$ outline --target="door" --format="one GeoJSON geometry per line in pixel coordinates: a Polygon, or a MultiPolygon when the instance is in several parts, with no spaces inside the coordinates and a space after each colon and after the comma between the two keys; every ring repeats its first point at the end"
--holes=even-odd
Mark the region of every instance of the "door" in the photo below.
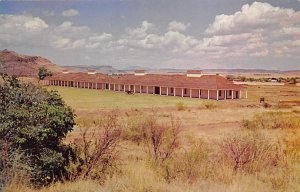
{"type": "Polygon", "coordinates": [[[155,94],[160,94],[160,87],[155,87],[155,94]]]}

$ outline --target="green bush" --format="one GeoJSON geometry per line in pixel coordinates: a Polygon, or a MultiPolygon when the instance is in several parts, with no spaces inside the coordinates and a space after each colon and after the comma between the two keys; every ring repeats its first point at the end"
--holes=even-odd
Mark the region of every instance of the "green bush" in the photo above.
{"type": "Polygon", "coordinates": [[[31,85],[22,84],[15,78],[2,75],[3,83],[0,84],[0,140],[7,142],[11,144],[10,153],[21,152],[26,159],[25,163],[31,170],[32,181],[36,184],[46,184],[53,181],[59,180],[66,176],[65,166],[69,163],[70,148],[62,142],[68,132],[73,130],[74,122],[74,115],[72,109],[67,107],[61,97],[55,92],[51,91],[49,92],[45,89],[31,85]]]}

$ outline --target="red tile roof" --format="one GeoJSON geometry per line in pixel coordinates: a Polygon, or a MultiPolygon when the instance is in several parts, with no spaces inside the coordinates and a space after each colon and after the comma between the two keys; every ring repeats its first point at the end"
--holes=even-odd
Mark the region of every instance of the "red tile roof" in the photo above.
{"type": "Polygon", "coordinates": [[[203,72],[200,70],[187,70],[186,74],[200,74],[203,72]]]}
{"type": "Polygon", "coordinates": [[[185,75],[173,75],[151,74],[146,74],[143,76],[136,76],[133,74],[129,74],[114,76],[109,76],[104,74],[98,73],[94,75],[90,75],[86,73],[70,73],[68,74],[61,74],[50,77],[49,80],[60,80],[67,81],[86,82],[90,82],[107,83],[133,85],[152,86],[175,87],[179,88],[210,89],[214,90],[219,89],[228,89],[239,90],[245,88],[241,85],[237,85],[223,77],[218,75],[203,75],[200,77],[188,77],[185,75]]]}
{"type": "Polygon", "coordinates": [[[145,70],[143,69],[138,69],[133,72],[137,73],[145,73],[145,70]]]}

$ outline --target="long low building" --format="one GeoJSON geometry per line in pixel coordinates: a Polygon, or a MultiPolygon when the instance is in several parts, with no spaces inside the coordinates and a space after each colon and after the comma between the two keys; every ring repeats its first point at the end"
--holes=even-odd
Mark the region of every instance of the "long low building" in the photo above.
{"type": "MultiPolygon", "coordinates": [[[[109,75],[98,73],[95,71],[89,71],[86,73],[82,72],[74,73],[65,72],[53,76],[47,79],[49,85],[58,86],[63,86],[79,88],[95,89],[137,93],[152,94],[183,97],[219,100],[234,99],[240,99],[242,95],[242,90],[246,88],[241,85],[237,85],[223,77],[217,74],[204,74],[199,70],[188,70],[186,74],[175,74],[171,75],[167,74],[148,74],[143,70],[136,70],[134,74],[113,75],[109,75]]],[[[245,89],[245,97],[247,97],[247,92],[245,89]]]]}

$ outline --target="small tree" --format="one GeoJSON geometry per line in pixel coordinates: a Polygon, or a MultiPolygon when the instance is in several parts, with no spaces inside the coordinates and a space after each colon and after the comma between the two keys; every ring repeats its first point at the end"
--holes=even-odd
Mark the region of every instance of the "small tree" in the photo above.
{"type": "Polygon", "coordinates": [[[73,129],[74,124],[74,115],[72,110],[67,106],[59,95],[55,92],[51,91],[29,84],[30,85],[21,84],[16,78],[2,75],[3,80],[0,84],[0,140],[4,141],[10,144],[10,154],[20,151],[27,159],[25,163],[31,170],[31,175],[35,184],[46,184],[53,181],[62,179],[66,174],[65,166],[69,164],[69,160],[70,148],[62,143],[67,133],[73,129]]]}
{"type": "Polygon", "coordinates": [[[48,71],[48,69],[43,66],[39,68],[38,77],[39,75],[39,80],[43,80],[48,76],[52,76],[52,72],[48,71]]]}
{"type": "Polygon", "coordinates": [[[142,125],[142,131],[141,133],[143,137],[143,141],[145,145],[147,153],[152,157],[153,157],[156,162],[159,163],[171,158],[175,151],[179,146],[179,134],[181,130],[180,127],[180,122],[176,121],[175,121],[172,116],[170,122],[160,123],[158,121],[153,114],[152,116],[147,117],[145,121],[142,125]]]}
{"type": "Polygon", "coordinates": [[[76,154],[76,161],[69,167],[69,171],[72,179],[84,178],[88,178],[97,179],[103,180],[108,173],[113,173],[116,167],[118,161],[119,149],[119,145],[121,141],[121,131],[116,112],[112,111],[111,113],[107,114],[99,121],[93,121],[94,125],[91,126],[89,122],[80,122],[78,125],[81,131],[80,137],[74,141],[74,147],[76,154]]]}

